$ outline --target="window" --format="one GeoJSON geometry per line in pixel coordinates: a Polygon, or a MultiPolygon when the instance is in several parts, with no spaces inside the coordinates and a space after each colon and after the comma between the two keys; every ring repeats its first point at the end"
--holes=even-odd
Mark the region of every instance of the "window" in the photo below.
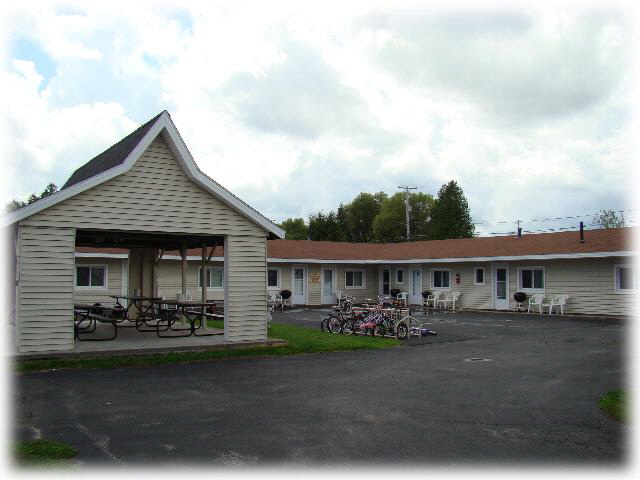
{"type": "Polygon", "coordinates": [[[396,272],[396,284],[403,284],[404,282],[404,270],[402,269],[397,269],[396,272]]]}
{"type": "Polygon", "coordinates": [[[364,279],[364,270],[345,270],[345,287],[356,288],[365,288],[364,279]]]}
{"type": "Polygon", "coordinates": [[[267,287],[270,288],[279,288],[280,283],[279,280],[279,269],[268,269],[267,272],[267,287]]]}
{"type": "Polygon", "coordinates": [[[84,288],[107,288],[107,266],[76,266],[76,286],[84,288]]]}
{"type": "Polygon", "coordinates": [[[432,288],[437,288],[446,289],[450,288],[450,269],[431,269],[431,280],[432,288]]]}
{"type": "Polygon", "coordinates": [[[544,292],[545,285],[544,284],[544,267],[526,267],[518,269],[519,281],[519,289],[525,292],[544,292]]]}
{"type": "MultiPolygon", "coordinates": [[[[223,268],[219,267],[212,267],[207,269],[207,288],[223,288],[223,268]]],[[[198,287],[202,289],[201,273],[203,269],[199,268],[198,273],[198,287]]]]}
{"type": "Polygon", "coordinates": [[[476,267],[474,270],[474,284],[477,285],[484,285],[484,281],[485,271],[484,267],[476,267]]]}
{"type": "Polygon", "coordinates": [[[637,289],[638,283],[637,277],[638,271],[631,265],[615,265],[615,293],[635,293],[637,289]]]}

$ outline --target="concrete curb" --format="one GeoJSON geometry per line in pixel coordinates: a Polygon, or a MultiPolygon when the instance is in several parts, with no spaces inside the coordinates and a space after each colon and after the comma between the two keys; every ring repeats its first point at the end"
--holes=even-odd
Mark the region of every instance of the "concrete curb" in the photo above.
{"type": "Polygon", "coordinates": [[[34,360],[74,358],[72,359],[117,356],[146,355],[151,355],[160,353],[183,352],[196,352],[244,349],[255,347],[272,347],[287,346],[288,342],[281,339],[271,339],[263,342],[258,341],[225,343],[217,345],[174,347],[134,349],[129,349],[106,351],[99,351],[78,353],[74,352],[58,352],[31,354],[18,354],[11,356],[15,360],[34,360]]]}

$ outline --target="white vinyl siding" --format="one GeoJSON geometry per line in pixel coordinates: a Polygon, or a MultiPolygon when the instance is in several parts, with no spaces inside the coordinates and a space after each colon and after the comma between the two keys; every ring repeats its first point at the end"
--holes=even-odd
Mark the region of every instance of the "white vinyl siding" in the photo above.
{"type": "Polygon", "coordinates": [[[365,271],[358,269],[345,269],[345,288],[366,288],[365,271]]]}
{"type": "Polygon", "coordinates": [[[19,225],[19,247],[18,268],[19,276],[17,312],[17,339],[19,352],[63,351],[73,350],[74,345],[73,328],[73,320],[75,252],[75,231],[71,228],[36,228],[31,226],[19,225]]]}
{"type": "Polygon", "coordinates": [[[22,220],[21,224],[32,226],[50,227],[66,227],[82,229],[107,229],[162,232],[174,232],[186,234],[247,235],[264,235],[264,231],[249,219],[232,209],[190,180],[180,166],[163,138],[159,135],[132,168],[127,172],[22,220]]]}
{"type": "Polygon", "coordinates": [[[225,301],[225,341],[250,341],[267,340],[266,323],[266,236],[228,236],[225,241],[225,262],[224,281],[225,289],[224,293],[225,301]]]}

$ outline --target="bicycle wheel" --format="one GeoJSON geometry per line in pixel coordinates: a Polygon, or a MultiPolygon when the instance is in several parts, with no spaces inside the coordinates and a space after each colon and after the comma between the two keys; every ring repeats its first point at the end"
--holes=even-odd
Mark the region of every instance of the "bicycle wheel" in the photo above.
{"type": "Polygon", "coordinates": [[[353,320],[346,320],[342,325],[342,333],[347,335],[352,334],[354,333],[354,329],[353,320]]]}
{"type": "Polygon", "coordinates": [[[321,324],[320,326],[322,331],[328,331],[328,323],[329,317],[326,318],[321,320],[321,324]]]}
{"type": "Polygon", "coordinates": [[[386,333],[386,328],[384,324],[380,323],[375,326],[372,331],[372,336],[379,336],[383,337],[386,333]]]}
{"type": "Polygon", "coordinates": [[[335,334],[340,333],[341,333],[342,327],[342,321],[337,317],[332,317],[334,316],[328,318],[328,331],[335,334]]]}
{"type": "Polygon", "coordinates": [[[408,336],[409,333],[408,326],[405,322],[402,321],[398,323],[396,330],[396,337],[401,340],[405,340],[408,336]]]}

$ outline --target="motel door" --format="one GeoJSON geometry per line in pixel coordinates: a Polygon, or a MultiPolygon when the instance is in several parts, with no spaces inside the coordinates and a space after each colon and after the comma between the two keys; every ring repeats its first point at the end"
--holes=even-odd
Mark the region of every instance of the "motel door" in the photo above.
{"type": "Polygon", "coordinates": [[[295,305],[306,305],[307,302],[306,297],[306,269],[304,265],[294,265],[293,270],[293,286],[292,303],[295,305]]]}
{"type": "Polygon", "coordinates": [[[321,272],[322,278],[322,296],[321,303],[326,305],[333,304],[337,303],[337,298],[335,294],[335,287],[336,277],[334,268],[325,268],[323,267],[321,272]]]}
{"type": "Polygon", "coordinates": [[[508,264],[493,264],[493,285],[492,289],[493,293],[493,305],[494,309],[503,310],[509,310],[509,287],[508,283],[509,275],[509,271],[508,264]]]}
{"type": "Polygon", "coordinates": [[[409,300],[408,298],[410,304],[414,304],[422,305],[422,294],[421,296],[422,288],[422,277],[420,268],[411,268],[411,286],[409,300]]]}

